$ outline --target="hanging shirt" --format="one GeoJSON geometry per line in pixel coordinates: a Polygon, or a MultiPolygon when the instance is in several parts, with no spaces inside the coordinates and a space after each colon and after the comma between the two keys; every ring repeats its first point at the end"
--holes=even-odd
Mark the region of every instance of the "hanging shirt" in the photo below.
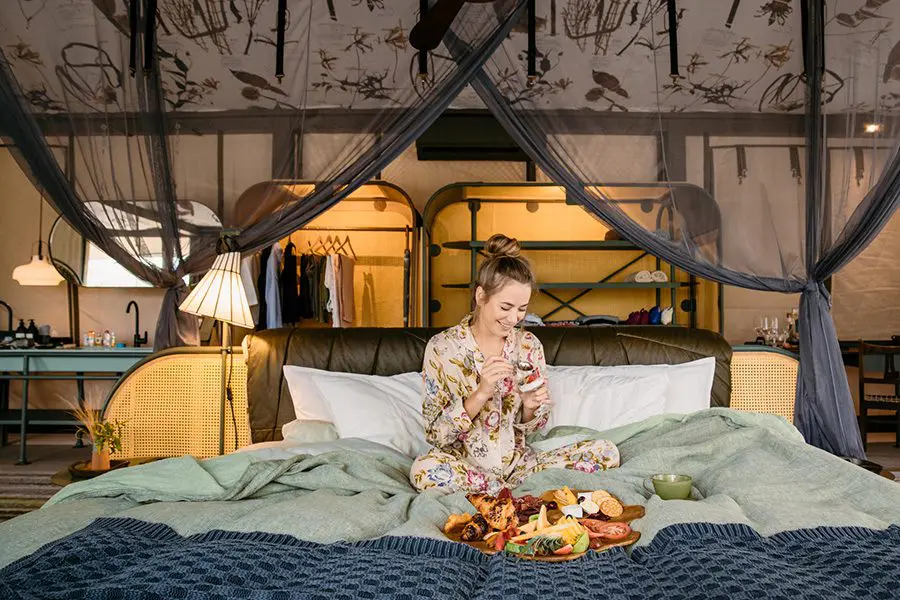
{"type": "Polygon", "coordinates": [[[300,301],[298,287],[298,272],[297,257],[295,253],[295,247],[293,243],[289,242],[285,247],[280,278],[281,298],[282,319],[284,323],[295,323],[301,320],[300,309],[300,301]]]}
{"type": "MultiPolygon", "coordinates": [[[[432,337],[426,348],[423,368],[424,390],[423,413],[426,439],[439,450],[464,460],[488,474],[504,480],[522,460],[533,460],[535,452],[526,445],[525,436],[543,427],[548,419],[549,411],[543,411],[526,423],[522,422],[522,400],[511,378],[501,380],[494,394],[474,419],[470,418],[463,404],[477,388],[481,378],[480,373],[486,359],[478,347],[470,327],[471,315],[467,315],[459,324],[432,337]]],[[[507,337],[501,355],[509,361],[525,360],[531,363],[543,378],[547,370],[542,344],[532,333],[515,328],[507,337]]]]}
{"type": "Polygon", "coordinates": [[[272,251],[271,248],[263,248],[259,253],[259,272],[257,278],[257,296],[259,307],[256,330],[264,330],[268,328],[268,310],[266,290],[267,290],[267,283],[268,263],[272,251]]]}
{"type": "Polygon", "coordinates": [[[325,285],[328,290],[328,298],[326,304],[326,310],[331,313],[333,327],[341,327],[340,294],[339,258],[338,255],[329,255],[326,257],[325,276],[325,285]]]}
{"type": "Polygon", "coordinates": [[[350,257],[343,255],[338,255],[337,263],[339,274],[336,278],[338,283],[340,303],[340,318],[342,327],[352,327],[355,317],[354,284],[354,273],[355,261],[350,257]]]}
{"type": "Polygon", "coordinates": [[[240,267],[240,278],[246,294],[249,306],[254,306],[258,304],[258,297],[255,283],[258,277],[259,266],[258,255],[256,255],[246,257],[241,260],[240,267]]]}
{"type": "Polygon", "coordinates": [[[266,305],[266,326],[271,329],[283,327],[281,306],[280,279],[280,270],[283,251],[279,243],[277,241],[271,248],[271,252],[267,262],[265,295],[266,305]]]}
{"type": "Polygon", "coordinates": [[[299,301],[299,308],[300,318],[305,319],[314,318],[314,313],[313,308],[314,304],[313,295],[316,289],[310,276],[310,272],[315,270],[310,268],[312,256],[304,254],[300,256],[299,301]]]}

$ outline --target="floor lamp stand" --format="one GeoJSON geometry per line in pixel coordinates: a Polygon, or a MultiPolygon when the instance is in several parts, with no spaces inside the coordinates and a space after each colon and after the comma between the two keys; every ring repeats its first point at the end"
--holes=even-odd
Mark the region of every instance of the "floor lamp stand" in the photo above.
{"type": "Polygon", "coordinates": [[[232,351],[231,346],[231,325],[222,321],[221,372],[220,420],[219,443],[219,455],[224,455],[225,412],[227,392],[227,382],[226,375],[228,358],[232,351]]]}

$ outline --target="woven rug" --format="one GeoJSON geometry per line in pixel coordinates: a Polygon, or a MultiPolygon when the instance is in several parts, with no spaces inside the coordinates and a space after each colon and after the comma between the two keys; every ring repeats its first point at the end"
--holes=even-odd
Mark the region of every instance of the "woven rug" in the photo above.
{"type": "Polygon", "coordinates": [[[61,489],[49,481],[55,471],[30,471],[19,473],[0,472],[0,522],[36,509],[43,505],[51,496],[61,489]]]}

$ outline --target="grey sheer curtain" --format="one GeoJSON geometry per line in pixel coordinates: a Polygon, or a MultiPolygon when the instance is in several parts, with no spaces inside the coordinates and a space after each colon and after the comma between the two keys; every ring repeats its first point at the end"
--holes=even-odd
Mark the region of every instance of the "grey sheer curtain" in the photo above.
{"type": "MultiPolygon", "coordinates": [[[[218,227],[194,227],[187,194],[176,185],[176,156],[185,142],[179,123],[198,111],[226,111],[275,120],[302,142],[305,131],[319,122],[349,121],[354,124],[355,139],[313,177],[318,185],[304,198],[288,198],[273,212],[251,223],[229,223],[242,229],[235,242],[247,253],[274,243],[334,205],[389,164],[443,112],[518,21],[525,0],[465,5],[453,25],[467,52],[455,61],[439,50],[425,56],[425,66],[405,37],[419,10],[419,0],[400,0],[387,7],[379,3],[352,3],[338,9],[331,3],[290,0],[281,14],[275,1],[254,0],[224,8],[180,1],[93,3],[88,0],[50,0],[26,14],[11,3],[0,5],[0,78],[0,134],[13,145],[20,163],[72,227],[139,278],[167,290],[156,331],[155,348],[198,343],[197,319],[176,310],[187,291],[183,277],[204,271],[211,265],[224,214],[218,227]],[[76,176],[67,180],[47,141],[60,138],[70,142],[76,176]],[[272,25],[284,26],[284,53],[278,58],[272,25]]],[[[294,173],[294,152],[285,152],[280,165],[273,165],[274,175],[294,173]]],[[[197,169],[184,179],[195,190],[206,175],[197,169]]],[[[274,185],[271,193],[280,198],[284,194],[274,185]]]]}
{"type": "MultiPolygon", "coordinates": [[[[702,28],[680,45],[682,61],[691,60],[686,77],[683,63],[672,60],[670,73],[661,76],[660,62],[670,55],[672,25],[661,2],[657,15],[648,9],[644,34],[650,59],[634,68],[649,69],[658,82],[654,101],[632,97],[621,73],[621,65],[611,58],[594,70],[595,87],[583,96],[588,103],[608,99],[611,111],[628,111],[626,103],[656,105],[656,119],[636,119],[634,127],[599,118],[578,120],[549,89],[556,76],[535,68],[528,78],[521,60],[522,39],[505,44],[472,82],[490,111],[550,179],[566,188],[566,193],[635,244],[688,272],[715,281],[748,289],[800,294],[800,363],[795,422],[809,443],[841,456],[865,457],[824,282],[863,250],[890,219],[900,202],[900,163],[893,109],[885,109],[878,57],[871,72],[864,71],[859,41],[842,32],[830,49],[832,54],[849,56],[856,78],[845,78],[824,67],[825,13],[822,3],[810,3],[810,10],[774,16],[769,23],[794,22],[794,40],[807,53],[785,54],[777,67],[801,76],[766,68],[757,81],[774,81],[757,102],[759,108],[772,99],[772,86],[779,86],[779,111],[805,111],[805,119],[769,119],[775,137],[789,138],[796,156],[806,155],[806,162],[791,160],[800,188],[795,200],[762,185],[755,197],[745,190],[743,213],[735,212],[728,197],[687,182],[670,183],[665,153],[660,160],[661,186],[666,191],[640,210],[619,203],[614,189],[602,184],[617,180],[572,141],[587,127],[603,135],[661,136],[661,130],[678,128],[676,112],[689,110],[699,94],[712,94],[712,78],[732,95],[721,110],[732,111],[743,100],[756,103],[749,93],[740,97],[741,85],[717,74],[703,81],[701,74],[709,55],[703,41],[702,28]],[[893,150],[876,183],[855,208],[842,203],[842,191],[825,187],[826,123],[843,124],[849,140],[863,121],[876,121],[893,150]],[[808,44],[796,36],[802,29],[817,33],[808,44]],[[768,190],[781,194],[782,198],[769,198],[768,190]],[[833,91],[839,79],[842,94],[833,91]],[[821,106],[833,107],[830,116],[821,106]],[[794,82],[785,90],[784,81],[794,82]]],[[[847,24],[846,14],[830,19],[832,29],[847,24]]],[[[739,178],[745,178],[746,158],[737,161],[739,178]]],[[[688,11],[703,8],[696,2],[678,2],[688,11]]],[[[734,60],[730,63],[708,67],[726,71],[734,60]]],[[[752,43],[746,37],[736,45],[752,43]]],[[[548,59],[543,68],[554,67],[548,59]]]]}

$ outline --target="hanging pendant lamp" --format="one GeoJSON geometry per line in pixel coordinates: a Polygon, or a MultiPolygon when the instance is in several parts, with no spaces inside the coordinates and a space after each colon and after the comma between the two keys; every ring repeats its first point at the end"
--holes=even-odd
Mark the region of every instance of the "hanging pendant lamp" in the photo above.
{"type": "Polygon", "coordinates": [[[20,285],[27,286],[55,286],[62,282],[63,278],[56,269],[49,261],[47,256],[43,254],[42,249],[43,244],[42,239],[42,217],[43,197],[41,194],[39,213],[39,228],[38,251],[36,255],[32,255],[31,262],[16,267],[13,271],[12,276],[20,285]]]}

